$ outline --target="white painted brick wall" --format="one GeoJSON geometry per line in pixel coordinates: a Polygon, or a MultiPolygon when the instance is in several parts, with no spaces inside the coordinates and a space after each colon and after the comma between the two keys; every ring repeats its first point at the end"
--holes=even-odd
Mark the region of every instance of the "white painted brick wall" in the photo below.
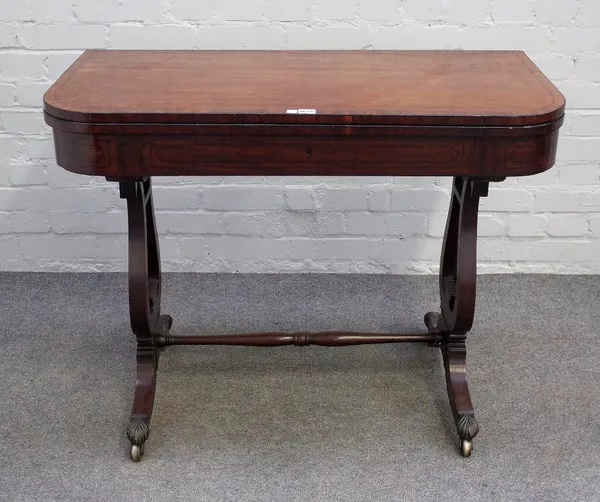
{"type": "MultiPolygon", "coordinates": [[[[547,173],[494,185],[481,205],[479,256],[482,272],[600,273],[600,4],[599,0],[101,0],[0,0],[0,270],[67,270],[86,271],[125,270],[126,264],[126,211],[116,187],[102,179],[71,174],[56,166],[50,129],[42,123],[42,94],[85,48],[266,49],[523,49],[568,97],[568,111],[560,139],[557,166],[547,173]]],[[[163,259],[167,270],[272,272],[297,271],[400,273],[432,273],[437,270],[450,181],[442,178],[361,177],[357,178],[252,177],[156,178],[155,196],[163,259]]]]}

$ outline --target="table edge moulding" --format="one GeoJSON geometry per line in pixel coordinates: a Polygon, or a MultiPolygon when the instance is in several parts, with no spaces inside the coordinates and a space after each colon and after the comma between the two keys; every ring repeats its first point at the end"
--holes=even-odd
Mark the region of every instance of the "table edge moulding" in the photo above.
{"type": "Polygon", "coordinates": [[[451,410],[456,424],[461,454],[469,457],[478,428],[466,378],[466,340],[475,312],[477,227],[479,199],[488,195],[489,182],[501,182],[507,177],[533,175],[553,167],[566,99],[522,51],[131,51],[87,50],[50,88],[44,98],[44,118],[53,130],[57,163],[71,172],[104,177],[119,184],[120,196],[127,201],[129,241],[129,302],[131,326],[137,341],[137,376],[128,434],[131,459],[139,462],[149,435],[160,352],[170,345],[222,344],[263,346],[306,345],[338,346],[372,343],[424,342],[441,349],[451,410]],[[151,176],[284,176],[449,176],[453,178],[450,204],[442,248],[439,279],[440,313],[430,312],[424,315],[426,331],[417,333],[281,332],[185,336],[171,334],[172,317],[161,313],[161,264],[152,193],[151,176]]]}

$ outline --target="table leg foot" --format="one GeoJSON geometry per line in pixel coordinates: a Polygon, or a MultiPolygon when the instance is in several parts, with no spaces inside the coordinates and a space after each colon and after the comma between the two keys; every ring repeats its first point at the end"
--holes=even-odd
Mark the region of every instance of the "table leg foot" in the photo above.
{"type": "Polygon", "coordinates": [[[442,350],[444,361],[446,381],[449,400],[460,441],[460,448],[462,455],[466,457],[470,456],[473,447],[472,441],[479,431],[479,426],[475,416],[469,390],[466,371],[466,334],[461,335],[451,333],[447,335],[448,341],[442,344],[442,350]]]}
{"type": "Polygon", "coordinates": [[[150,434],[150,424],[153,408],[156,384],[156,376],[158,364],[158,352],[154,346],[144,347],[143,345],[138,347],[137,362],[137,372],[134,396],[131,415],[129,424],[127,428],[127,436],[131,444],[130,456],[133,461],[140,461],[144,452],[144,445],[150,434]]]}
{"type": "Polygon", "coordinates": [[[149,423],[147,419],[143,417],[131,417],[127,431],[127,435],[131,443],[130,456],[131,460],[135,462],[139,462],[144,453],[144,448],[145,442],[148,438],[150,430],[149,427],[149,423]]]}
{"type": "Polygon", "coordinates": [[[470,441],[476,436],[479,431],[479,426],[473,414],[461,414],[457,424],[457,428],[459,435],[463,441],[470,441]]]}
{"type": "Polygon", "coordinates": [[[159,315],[154,334],[154,343],[146,346],[142,341],[138,341],[137,358],[137,372],[134,396],[130,420],[127,430],[127,436],[131,444],[130,456],[133,461],[139,462],[144,453],[144,446],[150,434],[150,424],[153,408],[159,357],[161,347],[159,345],[161,340],[168,340],[170,329],[172,325],[172,317],[167,315],[159,315]]]}
{"type": "Polygon", "coordinates": [[[448,395],[460,440],[460,449],[463,456],[468,457],[472,451],[472,440],[478,433],[479,427],[475,418],[469,391],[466,373],[466,334],[462,335],[448,332],[442,315],[435,312],[429,312],[423,318],[429,332],[440,333],[440,341],[430,344],[440,346],[443,355],[448,395]]]}

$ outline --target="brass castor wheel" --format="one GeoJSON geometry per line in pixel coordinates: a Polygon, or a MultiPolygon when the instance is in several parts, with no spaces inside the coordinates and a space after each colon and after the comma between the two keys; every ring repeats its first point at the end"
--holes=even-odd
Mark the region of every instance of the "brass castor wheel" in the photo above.
{"type": "Polygon", "coordinates": [[[141,445],[137,445],[133,444],[131,447],[130,453],[130,457],[133,462],[139,462],[144,454],[144,444],[142,443],[141,445]]]}
{"type": "Polygon", "coordinates": [[[473,447],[472,442],[472,441],[461,439],[460,450],[461,448],[461,453],[463,457],[468,457],[471,455],[473,447]]]}

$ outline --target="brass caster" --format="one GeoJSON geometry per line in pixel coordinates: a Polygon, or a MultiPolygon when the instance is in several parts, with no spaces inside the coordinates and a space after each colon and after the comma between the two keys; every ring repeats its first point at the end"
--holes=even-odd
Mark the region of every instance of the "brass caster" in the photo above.
{"type": "Polygon", "coordinates": [[[131,446],[130,455],[130,457],[133,462],[139,462],[144,453],[144,444],[140,445],[135,445],[135,444],[131,446]]]}
{"type": "Polygon", "coordinates": [[[471,455],[473,447],[472,445],[472,441],[461,439],[461,453],[463,457],[468,457],[471,455]]]}

